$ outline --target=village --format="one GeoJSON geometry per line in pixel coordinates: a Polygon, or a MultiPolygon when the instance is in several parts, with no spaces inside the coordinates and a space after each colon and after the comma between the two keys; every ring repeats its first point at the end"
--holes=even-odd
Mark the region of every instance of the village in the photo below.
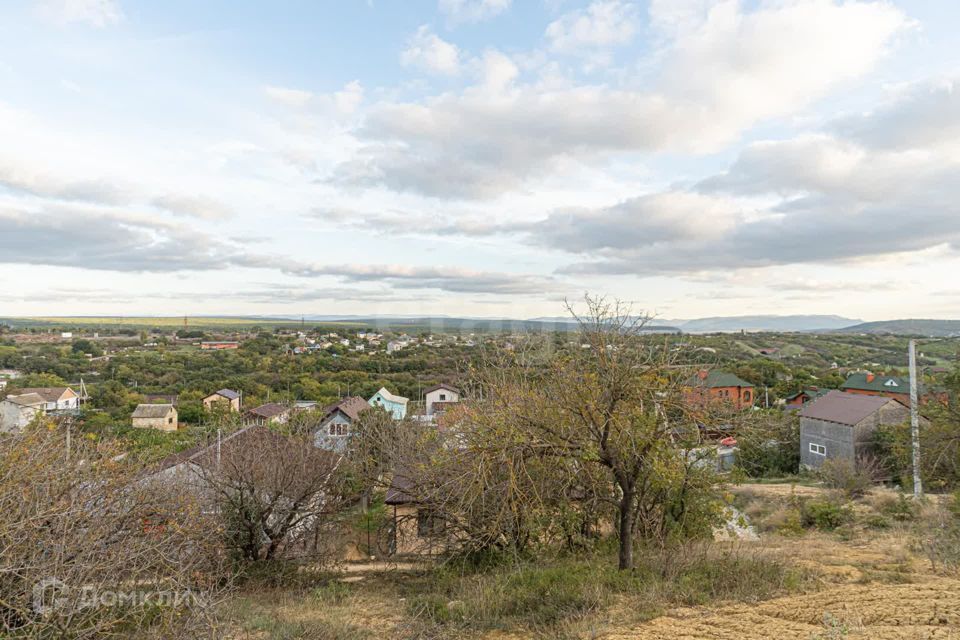
{"type": "MultiPolygon", "coordinates": [[[[888,502],[911,491],[909,448],[911,401],[909,371],[877,361],[907,362],[900,337],[864,342],[861,336],[811,336],[784,334],[632,335],[597,324],[596,332],[472,332],[461,334],[315,326],[205,330],[181,337],[181,329],[52,328],[6,331],[0,344],[0,443],[44,441],[43,454],[81,465],[81,476],[95,472],[79,460],[88,456],[113,455],[123,490],[197,502],[203,520],[188,526],[225,528],[226,537],[207,540],[242,567],[267,566],[317,577],[284,578],[284,591],[305,580],[324,592],[349,589],[377,599],[387,583],[414,599],[389,625],[453,634],[450,619],[482,626],[480,614],[457,610],[445,600],[423,609],[424,578],[453,562],[491,552],[539,555],[565,538],[590,551],[591,567],[613,565],[601,549],[630,535],[629,550],[649,555],[649,540],[666,535],[687,541],[718,540],[711,563],[733,562],[721,541],[760,546],[799,535],[824,537],[857,525],[852,504],[876,494],[888,502]],[[675,489],[611,509],[623,491],[599,475],[564,472],[596,464],[594,456],[578,458],[579,447],[597,446],[601,457],[607,445],[589,435],[608,421],[630,430],[618,411],[603,419],[605,388],[591,387],[580,366],[609,378],[625,371],[623,403],[648,394],[672,416],[663,422],[652,413],[651,433],[627,431],[655,448],[659,471],[643,471],[646,483],[679,482],[675,489]],[[572,438],[582,443],[554,461],[529,453],[531,447],[556,447],[572,438]],[[628,534],[618,529],[618,513],[648,513],[628,534]],[[811,493],[787,500],[770,491],[786,485],[811,493]],[[683,485],[694,492],[682,508],[670,496],[683,485]],[[600,414],[563,413],[585,400],[600,414]],[[507,469],[526,478],[518,485],[501,483],[507,469]]],[[[923,476],[930,492],[952,487],[953,470],[930,452],[952,434],[950,343],[921,344],[916,413],[926,449],[923,476]]],[[[248,599],[265,589],[246,569],[231,574],[238,585],[225,614],[240,634],[266,627],[248,612],[273,610],[270,599],[252,604],[248,599]]],[[[175,541],[173,522],[154,504],[142,535],[175,541]]],[[[539,621],[553,634],[562,618],[593,618],[563,608],[539,621]]],[[[786,561],[761,559],[773,572],[794,572],[786,561]]],[[[768,595],[793,597],[778,577],[768,595]]],[[[895,512],[881,508],[863,522],[885,521],[895,512]]],[[[527,571],[548,570],[533,560],[527,571]]],[[[329,607],[327,617],[349,605],[329,607]]]]}

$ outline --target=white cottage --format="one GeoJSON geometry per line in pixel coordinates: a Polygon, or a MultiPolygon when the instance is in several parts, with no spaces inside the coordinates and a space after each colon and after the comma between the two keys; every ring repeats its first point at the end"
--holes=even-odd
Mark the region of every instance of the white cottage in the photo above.
{"type": "Polygon", "coordinates": [[[456,388],[445,383],[441,383],[425,390],[424,402],[426,415],[431,417],[436,413],[441,413],[454,404],[458,403],[460,399],[460,391],[456,388]]]}

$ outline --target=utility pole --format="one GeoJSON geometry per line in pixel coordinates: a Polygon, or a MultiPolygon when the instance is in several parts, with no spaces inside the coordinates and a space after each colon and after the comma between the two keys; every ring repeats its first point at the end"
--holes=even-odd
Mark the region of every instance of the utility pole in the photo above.
{"type": "Polygon", "coordinates": [[[919,412],[917,370],[916,361],[916,340],[910,339],[909,344],[910,403],[913,476],[914,497],[918,499],[923,495],[920,468],[919,412]]]}

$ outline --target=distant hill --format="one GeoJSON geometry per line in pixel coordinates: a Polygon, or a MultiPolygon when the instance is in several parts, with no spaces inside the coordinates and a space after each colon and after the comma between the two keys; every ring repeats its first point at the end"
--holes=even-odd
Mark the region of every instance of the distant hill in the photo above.
{"type": "Polygon", "coordinates": [[[794,332],[807,332],[842,329],[854,325],[862,324],[862,320],[832,315],[756,315],[751,316],[712,317],[679,321],[667,321],[671,324],[678,326],[683,332],[691,333],[730,332],[747,331],[794,332]]]}
{"type": "MultiPolygon", "coordinates": [[[[501,318],[463,318],[444,316],[412,317],[399,316],[307,316],[307,321],[339,322],[372,327],[382,330],[407,331],[425,331],[446,332],[451,331],[502,332],[576,331],[579,325],[567,318],[542,318],[525,320],[501,318]]],[[[680,333],[679,328],[671,326],[650,325],[643,328],[644,331],[654,333],[680,333]]]]}
{"type": "Polygon", "coordinates": [[[917,335],[929,337],[949,337],[960,336],[960,320],[912,319],[868,322],[858,324],[840,329],[836,332],[843,333],[888,334],[903,335],[917,335]]]}

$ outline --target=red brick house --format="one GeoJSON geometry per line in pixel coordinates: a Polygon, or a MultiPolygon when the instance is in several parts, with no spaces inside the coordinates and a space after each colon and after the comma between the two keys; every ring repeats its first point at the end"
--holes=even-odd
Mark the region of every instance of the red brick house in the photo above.
{"type": "Polygon", "coordinates": [[[785,404],[788,406],[800,406],[827,394],[831,390],[827,389],[821,389],[814,386],[812,387],[808,387],[800,391],[785,398],[785,404]]]}
{"type": "Polygon", "coordinates": [[[742,409],[753,406],[755,399],[754,385],[740,378],[734,374],[718,370],[700,370],[686,382],[686,393],[688,401],[697,402],[723,402],[732,404],[735,409],[742,409]]]}

